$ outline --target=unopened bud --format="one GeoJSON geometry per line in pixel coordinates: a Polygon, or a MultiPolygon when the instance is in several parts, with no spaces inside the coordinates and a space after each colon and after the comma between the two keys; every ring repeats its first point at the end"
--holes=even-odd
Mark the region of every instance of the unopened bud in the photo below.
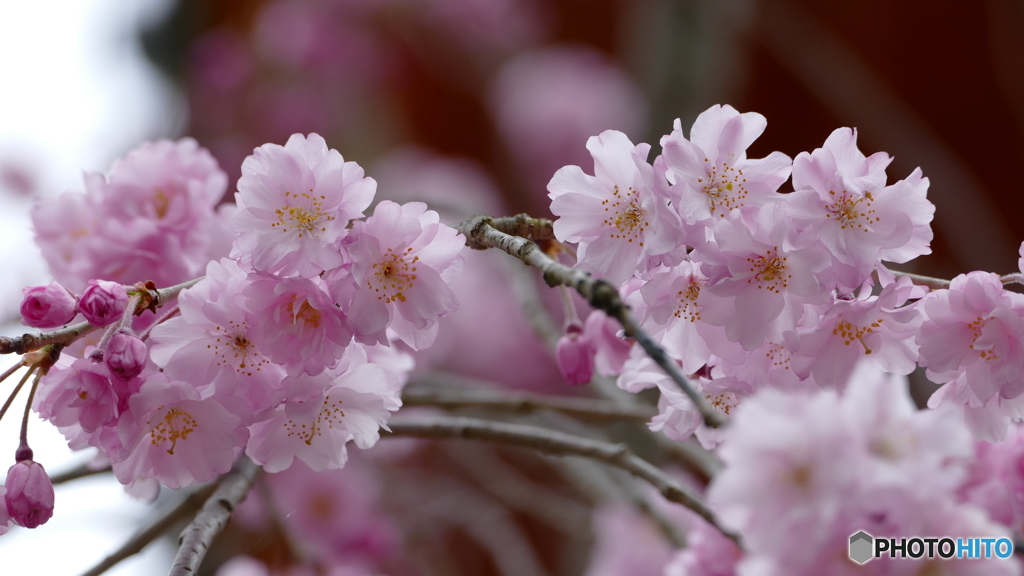
{"type": "Polygon", "coordinates": [[[15,523],[26,528],[35,528],[47,522],[52,517],[54,506],[54,490],[50,479],[42,465],[31,460],[21,460],[10,468],[6,480],[6,492],[4,499],[8,513],[15,523]]]}
{"type": "Polygon", "coordinates": [[[28,326],[38,328],[53,328],[69,323],[77,313],[77,298],[57,282],[53,282],[47,286],[39,286],[27,287],[23,289],[24,298],[20,308],[23,323],[28,326]]]}
{"type": "Polygon", "coordinates": [[[574,324],[568,327],[565,334],[559,339],[556,350],[556,358],[559,369],[568,384],[577,385],[587,384],[592,379],[594,371],[594,350],[589,339],[584,335],[581,326],[574,324]]]}
{"type": "Polygon", "coordinates": [[[119,283],[100,280],[90,280],[87,287],[82,294],[79,306],[81,312],[90,323],[95,326],[106,326],[121,318],[128,303],[128,296],[126,288],[119,283]]]}
{"type": "Polygon", "coordinates": [[[145,343],[137,337],[128,333],[119,332],[110,339],[103,353],[104,361],[112,375],[123,380],[129,380],[140,374],[145,367],[148,360],[148,350],[145,343]]]}

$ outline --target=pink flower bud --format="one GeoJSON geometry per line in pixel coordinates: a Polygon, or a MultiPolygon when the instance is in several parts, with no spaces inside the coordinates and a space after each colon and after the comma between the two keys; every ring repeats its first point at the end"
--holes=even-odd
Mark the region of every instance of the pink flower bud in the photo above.
{"type": "Polygon", "coordinates": [[[105,326],[110,324],[121,317],[127,305],[128,297],[126,288],[119,283],[100,280],[90,280],[87,287],[82,294],[79,306],[81,312],[90,323],[95,326],[105,326]]]}
{"type": "Polygon", "coordinates": [[[31,460],[21,460],[10,468],[7,476],[5,500],[7,511],[17,524],[26,528],[35,528],[49,520],[52,515],[54,506],[54,491],[51,481],[42,465],[31,460]]]}
{"type": "Polygon", "coordinates": [[[568,383],[574,385],[580,385],[588,383],[592,378],[594,371],[594,357],[595,353],[590,341],[584,334],[580,326],[573,324],[568,327],[565,334],[559,339],[556,350],[556,358],[558,366],[563,376],[568,383]]]}
{"type": "Polygon", "coordinates": [[[145,367],[148,360],[148,350],[146,344],[138,337],[125,333],[117,333],[111,338],[104,351],[104,361],[112,375],[123,380],[129,380],[140,374],[145,367]]]}
{"type": "Polygon", "coordinates": [[[71,321],[75,317],[77,306],[77,298],[57,282],[53,282],[47,286],[41,286],[27,287],[23,289],[24,298],[20,309],[23,323],[28,326],[38,328],[51,328],[61,326],[71,321]]]}

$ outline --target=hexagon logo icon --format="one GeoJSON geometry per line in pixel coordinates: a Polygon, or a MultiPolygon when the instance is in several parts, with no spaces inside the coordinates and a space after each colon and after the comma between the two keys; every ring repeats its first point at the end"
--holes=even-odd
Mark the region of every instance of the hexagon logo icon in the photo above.
{"type": "Polygon", "coordinates": [[[873,537],[862,530],[850,536],[849,543],[849,558],[855,562],[862,565],[873,558],[873,537]]]}

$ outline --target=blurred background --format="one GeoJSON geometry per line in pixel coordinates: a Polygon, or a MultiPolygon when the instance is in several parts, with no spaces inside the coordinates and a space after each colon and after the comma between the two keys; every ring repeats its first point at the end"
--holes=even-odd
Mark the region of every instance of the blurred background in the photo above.
{"type": "MultiPolygon", "coordinates": [[[[378,198],[427,201],[453,223],[475,213],[549,215],[545,185],[557,168],[571,163],[593,168],[584,142],[607,128],[655,146],[678,117],[687,133],[695,115],[717,102],[766,115],[769,128],[749,152],[756,158],[778,149],[792,156],[818,147],[837,126],[857,126],[862,151],[891,153],[890,182],[904,177],[919,165],[931,180],[929,196],[937,206],[933,254],[913,262],[915,272],[948,278],[972,269],[1012,272],[1024,231],[1024,26],[1024,3],[1019,0],[954,1],[694,0],[257,0],[0,0],[0,258],[9,270],[0,284],[0,319],[15,321],[22,286],[44,282],[47,270],[33,247],[26,212],[33,201],[81,187],[80,170],[105,171],[113,159],[148,138],[192,136],[212,152],[235,183],[243,158],[264,142],[283,143],[291,133],[316,132],[380,183],[378,198]]],[[[615,538],[617,524],[590,524],[591,518],[612,518],[595,495],[574,485],[575,473],[517,452],[422,448],[392,451],[368,470],[430,468],[437,477],[416,497],[489,511],[486,531],[448,507],[436,532],[423,527],[433,512],[397,521],[423,551],[438,547],[465,551],[461,565],[413,555],[407,560],[427,574],[644,574],[643,570],[597,572],[589,552],[595,538],[615,538]],[[547,517],[520,494],[500,493],[493,477],[461,477],[460,466],[490,458],[522,478],[507,486],[542,486],[572,520],[547,517]]],[[[562,320],[532,321],[523,312],[543,305],[534,287],[503,260],[471,256],[460,294],[464,308],[421,364],[432,370],[497,381],[497,385],[566,394],[545,344],[562,320]],[[465,339],[485,317],[505,335],[465,339]]],[[[65,535],[51,524],[31,535],[19,531],[0,540],[5,564],[15,544],[42,551],[57,539],[87,539],[82,551],[62,554],[75,564],[37,573],[75,573],[98,560],[138,526],[147,509],[113,490],[105,528],[89,531],[89,509],[65,535]]],[[[296,552],[254,521],[263,544],[238,551],[280,559],[296,552]]],[[[83,460],[68,454],[57,434],[50,452],[54,470],[83,460]]],[[[16,421],[0,424],[0,454],[13,453],[16,421]]],[[[157,566],[166,565],[167,548],[151,553],[157,566]]],[[[100,498],[69,493],[57,502],[100,498]]],[[[145,573],[138,563],[121,573],[145,573]]]]}

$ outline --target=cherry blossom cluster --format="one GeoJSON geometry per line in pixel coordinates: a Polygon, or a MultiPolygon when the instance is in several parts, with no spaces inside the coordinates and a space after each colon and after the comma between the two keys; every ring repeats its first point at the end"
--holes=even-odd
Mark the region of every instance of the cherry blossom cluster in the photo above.
{"type": "MultiPolygon", "coordinates": [[[[679,442],[695,435],[707,449],[718,447],[726,469],[710,483],[708,498],[726,525],[742,533],[747,552],[742,559],[724,538],[706,550],[690,548],[665,569],[672,574],[845,574],[852,566],[845,557],[846,539],[859,529],[878,535],[999,533],[1020,528],[1019,422],[1024,416],[1024,296],[1003,287],[1022,275],[973,272],[955,277],[947,288],[927,288],[888,270],[887,263],[903,264],[930,252],[934,207],[927,199],[928,180],[916,169],[906,178],[889,184],[885,171],[892,158],[882,152],[867,156],[857,148],[856,131],[840,127],[817,149],[791,159],[778,151],[762,159],[747,159],[746,150],[767,126],[763,116],[717,105],[698,116],[687,139],[679,123],[661,140],[662,154],[649,162],[650,145],[632,143],[624,134],[610,130],[588,140],[594,175],[572,165],[558,171],[549,184],[556,239],[576,245],[576,266],[614,284],[643,325],[689,378],[699,394],[732,423],[724,429],[708,428],[688,396],[604,314],[594,311],[585,323],[592,329],[565,333],[559,365],[570,383],[589,380],[595,369],[631,393],[654,387],[660,392],[659,413],[648,426],[679,442]],[[940,387],[929,399],[930,412],[916,412],[906,395],[906,376],[919,367],[940,387]]],[[[1002,561],[988,568],[974,563],[965,573],[1017,574],[1019,565],[1002,561]]],[[[874,567],[878,574],[918,573],[919,564],[874,567]]]]}
{"type": "MultiPolygon", "coordinates": [[[[344,467],[349,440],[364,449],[374,445],[392,413],[402,405],[398,394],[414,362],[408,351],[429,347],[437,335],[438,320],[459,306],[448,282],[460,272],[464,238],[421,203],[380,202],[365,219],[377,186],[355,162],[347,162],[318,135],[293,135],[285,145],[265,144],[244,162],[233,206],[214,210],[225,190],[225,177],[207,153],[190,140],[147,144],[117,163],[109,175],[86,175],[86,194],[68,193],[34,211],[39,243],[59,282],[25,289],[22,318],[29,327],[50,328],[68,324],[80,313],[92,327],[106,327],[99,339],[81,339],[66,350],[33,389],[33,408],[66,436],[72,448],[96,447],[131,493],[153,497],[161,484],[174,489],[208,481],[228,471],[243,452],[270,472],[288,469],[296,458],[315,471],[344,467]],[[174,306],[149,314],[152,286],[185,282],[174,306]],[[52,221],[58,203],[73,207],[60,228],[52,221]],[[210,231],[220,219],[231,233],[210,231]]],[[[8,496],[19,489],[21,458],[7,479],[8,496]]],[[[18,520],[23,527],[42,522],[18,520]]]]}

